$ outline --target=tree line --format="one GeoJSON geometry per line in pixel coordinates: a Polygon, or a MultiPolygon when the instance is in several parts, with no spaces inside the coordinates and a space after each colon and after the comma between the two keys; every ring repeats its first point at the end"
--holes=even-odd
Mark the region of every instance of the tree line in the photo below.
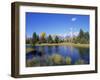
{"type": "Polygon", "coordinates": [[[41,33],[40,36],[35,32],[33,32],[33,34],[31,38],[27,38],[26,40],[26,44],[31,44],[35,45],[37,42],[38,44],[45,43],[59,43],[64,42],[77,43],[75,44],[79,43],[84,44],[89,44],[89,32],[84,32],[81,28],[78,35],[79,36],[75,36],[68,38],[63,38],[65,39],[58,38],[60,37],[56,35],[55,37],[51,37],[53,36],[51,35],[46,36],[46,33],[44,32],[41,33]]]}

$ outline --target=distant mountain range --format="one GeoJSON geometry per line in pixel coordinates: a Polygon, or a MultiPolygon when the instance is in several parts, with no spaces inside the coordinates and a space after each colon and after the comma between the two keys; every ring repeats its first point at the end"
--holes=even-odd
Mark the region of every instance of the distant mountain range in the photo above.
{"type": "Polygon", "coordinates": [[[55,34],[51,35],[53,39],[57,36],[61,39],[69,38],[78,36],[79,32],[76,32],[72,33],[62,35],[60,34],[55,34]]]}

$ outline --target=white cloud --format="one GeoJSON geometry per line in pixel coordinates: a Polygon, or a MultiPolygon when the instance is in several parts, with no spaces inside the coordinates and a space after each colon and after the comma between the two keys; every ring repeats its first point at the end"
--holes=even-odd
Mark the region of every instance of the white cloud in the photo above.
{"type": "Polygon", "coordinates": [[[75,21],[78,19],[74,17],[70,20],[75,21]]]}

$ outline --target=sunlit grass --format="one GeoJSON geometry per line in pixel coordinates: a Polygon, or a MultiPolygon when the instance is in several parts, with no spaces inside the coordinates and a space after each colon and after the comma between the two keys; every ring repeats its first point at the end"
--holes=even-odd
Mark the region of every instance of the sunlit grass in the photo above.
{"type": "Polygon", "coordinates": [[[65,62],[66,60],[66,64],[71,64],[72,59],[70,58],[72,57],[66,57],[65,62]]]}
{"type": "Polygon", "coordinates": [[[79,44],[72,43],[68,43],[64,42],[62,43],[44,43],[34,45],[36,46],[68,46],[81,47],[87,47],[88,49],[89,45],[90,44],[83,44],[77,43],[79,44]]]}

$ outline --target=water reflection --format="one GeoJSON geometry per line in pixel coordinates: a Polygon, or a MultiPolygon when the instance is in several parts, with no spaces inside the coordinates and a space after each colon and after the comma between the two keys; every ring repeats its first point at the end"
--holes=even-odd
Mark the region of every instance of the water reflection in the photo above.
{"type": "MultiPolygon", "coordinates": [[[[28,53],[26,53],[26,65],[27,67],[40,66],[49,66],[64,65],[69,65],[84,64],[89,64],[89,48],[83,48],[68,46],[37,46],[33,47],[30,48],[33,48],[34,50],[28,53]]],[[[31,47],[29,46],[26,48],[31,47]]]]}

